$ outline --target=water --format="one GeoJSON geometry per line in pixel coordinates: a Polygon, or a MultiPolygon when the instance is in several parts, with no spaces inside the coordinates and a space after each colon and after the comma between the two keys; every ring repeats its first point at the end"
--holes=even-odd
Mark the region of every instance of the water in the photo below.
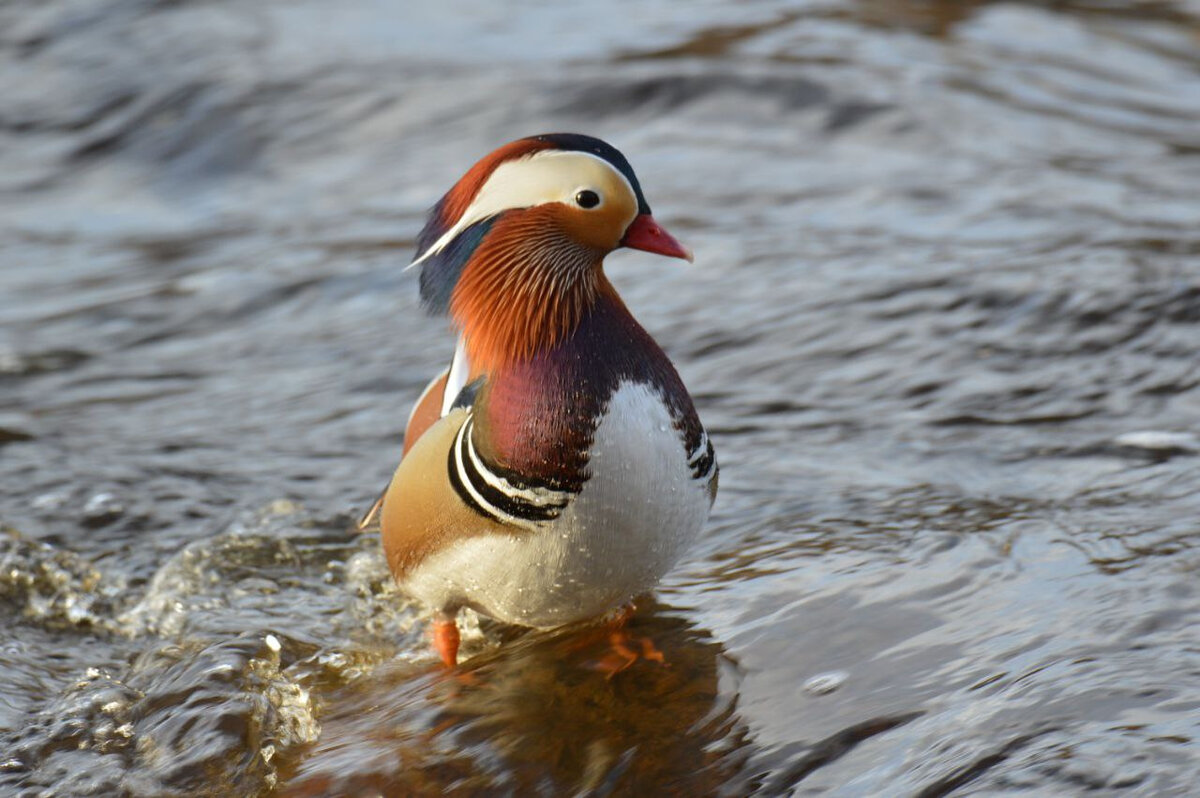
{"type": "Polygon", "coordinates": [[[742,795],[1188,794],[1200,780],[1199,513],[1200,325],[1200,9],[1193,3],[759,3],[447,4],[417,12],[395,4],[54,2],[0,8],[0,319],[0,614],[0,794],[25,795],[615,794],[742,795]],[[608,261],[614,283],[679,365],[720,453],[721,495],[700,543],[631,622],[665,654],[608,678],[595,668],[608,643],[588,629],[530,636],[482,623],[464,636],[470,662],[453,675],[436,668],[422,619],[391,586],[375,537],[350,531],[395,465],[408,406],[452,351],[444,323],[421,315],[406,263],[425,208],[477,157],[511,138],[554,129],[602,135],[630,156],[661,222],[697,251],[695,267],[623,252],[608,261]]]}

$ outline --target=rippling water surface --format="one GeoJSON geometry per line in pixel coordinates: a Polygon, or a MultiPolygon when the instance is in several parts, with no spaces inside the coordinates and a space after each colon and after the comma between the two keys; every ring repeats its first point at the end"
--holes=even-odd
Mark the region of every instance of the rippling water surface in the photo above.
{"type": "Polygon", "coordinates": [[[757,795],[1188,794],[1200,780],[1200,361],[1200,8],[1191,2],[1009,4],[913,2],[495,4],[460,0],[420,11],[385,3],[50,1],[0,7],[0,564],[0,793],[16,795],[757,795]],[[422,618],[391,586],[376,536],[349,531],[396,464],[407,408],[453,348],[443,321],[421,315],[406,265],[424,211],[477,157],[511,138],[551,130],[582,130],[611,140],[634,162],[658,217],[698,253],[694,268],[626,252],[609,259],[613,282],[676,361],[718,446],[722,492],[701,542],[631,622],[665,653],[608,679],[593,668],[606,643],[587,629],[530,635],[484,625],[467,632],[471,662],[450,675],[435,666],[422,618]]]}

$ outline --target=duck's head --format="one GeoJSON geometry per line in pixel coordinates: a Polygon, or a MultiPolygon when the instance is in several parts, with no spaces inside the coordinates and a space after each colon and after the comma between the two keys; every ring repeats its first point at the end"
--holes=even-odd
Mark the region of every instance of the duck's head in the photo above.
{"type": "Polygon", "coordinates": [[[419,238],[413,266],[421,265],[421,294],[424,305],[433,313],[449,313],[464,332],[472,362],[484,370],[505,361],[525,359],[569,334],[601,293],[612,292],[602,273],[602,258],[621,246],[689,260],[693,255],[654,220],[637,178],[624,155],[600,139],[578,134],[547,134],[522,139],[506,144],[477,162],[434,207],[419,238]]]}

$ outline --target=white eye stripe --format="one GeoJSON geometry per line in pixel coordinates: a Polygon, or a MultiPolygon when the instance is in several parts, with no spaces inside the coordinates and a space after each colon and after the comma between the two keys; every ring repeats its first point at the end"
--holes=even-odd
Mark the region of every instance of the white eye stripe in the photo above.
{"type": "Polygon", "coordinates": [[[509,209],[525,208],[549,202],[564,202],[574,204],[574,197],[580,190],[592,190],[603,200],[604,194],[592,186],[616,183],[628,191],[632,206],[636,208],[636,194],[628,179],[603,158],[581,151],[544,150],[527,157],[505,162],[495,169],[479,190],[475,198],[455,224],[406,268],[412,268],[443,249],[460,233],[471,225],[509,209]]]}

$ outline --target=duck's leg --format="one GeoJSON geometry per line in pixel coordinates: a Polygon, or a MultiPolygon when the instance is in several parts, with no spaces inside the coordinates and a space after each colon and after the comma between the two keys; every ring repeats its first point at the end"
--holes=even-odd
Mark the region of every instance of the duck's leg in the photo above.
{"type": "Polygon", "coordinates": [[[455,617],[453,614],[438,612],[435,617],[432,628],[433,644],[443,663],[448,669],[457,666],[457,654],[460,643],[460,636],[455,617]]]}

